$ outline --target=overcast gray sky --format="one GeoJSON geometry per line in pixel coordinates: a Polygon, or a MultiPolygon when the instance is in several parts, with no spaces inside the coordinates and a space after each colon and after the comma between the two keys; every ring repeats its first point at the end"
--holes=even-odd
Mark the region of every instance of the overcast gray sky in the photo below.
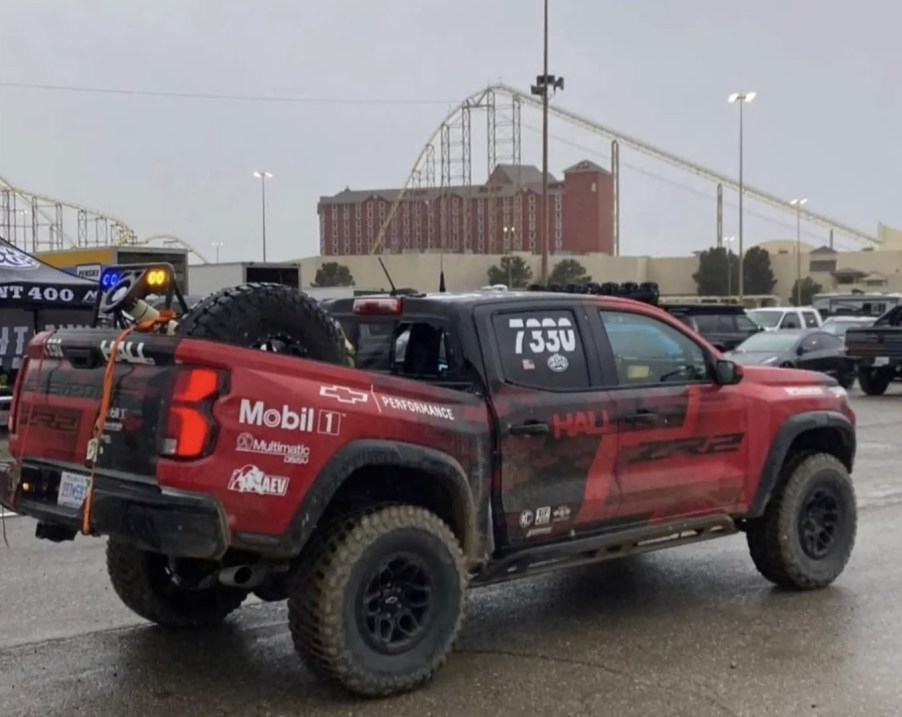
{"type": "MultiPolygon", "coordinates": [[[[0,87],[0,173],[20,186],[106,210],[124,219],[142,236],[165,232],[185,238],[211,255],[210,242],[223,241],[222,259],[260,259],[259,187],[251,172],[259,167],[275,174],[268,187],[268,241],[271,260],[318,254],[317,198],[344,189],[402,185],[418,152],[450,106],[483,85],[498,79],[527,90],[541,68],[542,0],[254,0],[0,0],[0,82],[183,93],[330,98],[381,103],[320,102],[292,103],[186,99],[0,87]]],[[[553,102],[727,174],[737,171],[737,114],[725,97],[734,90],[755,90],[760,94],[746,114],[746,182],[783,196],[806,195],[811,208],[874,233],[878,221],[902,227],[902,115],[900,9],[887,0],[756,0],[551,0],[551,72],[566,77],[566,89],[553,102]]],[[[714,235],[714,189],[692,177],[622,151],[622,245],[624,254],[675,255],[710,246],[714,235]]],[[[553,120],[550,164],[553,173],[584,157],[607,162],[609,141],[553,120]]],[[[768,213],[750,202],[745,241],[795,236],[792,216],[758,219],[768,213]]],[[[539,114],[523,110],[524,161],[540,164],[539,114]]],[[[474,180],[485,179],[485,156],[474,146],[474,180]]],[[[735,234],[735,210],[728,208],[724,231],[735,234]]],[[[805,239],[818,243],[827,235],[811,226],[805,239]]],[[[484,135],[482,117],[473,124],[484,135]]]]}

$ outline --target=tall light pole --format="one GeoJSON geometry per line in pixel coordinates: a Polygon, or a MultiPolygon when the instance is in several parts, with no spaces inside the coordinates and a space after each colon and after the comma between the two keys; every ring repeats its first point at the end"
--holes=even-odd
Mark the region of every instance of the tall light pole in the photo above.
{"type": "Polygon", "coordinates": [[[732,255],[731,246],[732,242],[737,238],[734,236],[723,237],[723,244],[726,248],[727,270],[727,298],[730,299],[732,295],[732,268],[731,255],[732,255]]]}
{"type": "Polygon", "coordinates": [[[211,243],[211,244],[215,251],[216,263],[218,264],[220,260],[220,250],[224,245],[224,243],[220,241],[215,241],[211,243]]]}
{"type": "Polygon", "coordinates": [[[738,282],[738,296],[740,304],[744,304],[744,274],[743,267],[744,255],[743,232],[743,197],[744,193],[743,180],[743,115],[744,105],[753,101],[757,93],[753,91],[741,93],[733,93],[728,98],[728,102],[732,104],[739,104],[739,209],[738,232],[738,261],[739,265],[738,282]]]}
{"type": "Polygon", "coordinates": [[[549,90],[564,89],[564,78],[549,75],[548,68],[548,16],[549,0],[544,0],[544,11],[543,74],[537,77],[537,83],[531,86],[531,95],[542,96],[543,118],[542,141],[543,149],[542,176],[543,234],[541,256],[541,283],[546,285],[548,276],[548,264],[550,225],[550,217],[548,199],[548,116],[549,90]]]}
{"type": "Polygon", "coordinates": [[[266,183],[266,179],[274,177],[273,175],[266,171],[254,171],[254,177],[259,178],[261,182],[262,210],[262,233],[263,255],[263,262],[265,263],[267,259],[266,256],[266,193],[265,189],[266,183]]]}
{"type": "Polygon", "coordinates": [[[801,208],[808,202],[807,198],[797,198],[790,201],[790,205],[796,207],[797,223],[796,231],[797,247],[797,263],[796,292],[796,305],[801,307],[801,208]]]}

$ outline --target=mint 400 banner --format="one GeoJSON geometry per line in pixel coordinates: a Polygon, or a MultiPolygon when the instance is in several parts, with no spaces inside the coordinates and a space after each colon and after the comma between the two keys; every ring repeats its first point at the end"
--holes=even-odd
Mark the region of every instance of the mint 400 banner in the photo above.
{"type": "Polygon", "coordinates": [[[92,306],[97,296],[96,286],[89,285],[53,286],[33,284],[0,284],[0,303],[12,302],[40,306],[92,306]]]}

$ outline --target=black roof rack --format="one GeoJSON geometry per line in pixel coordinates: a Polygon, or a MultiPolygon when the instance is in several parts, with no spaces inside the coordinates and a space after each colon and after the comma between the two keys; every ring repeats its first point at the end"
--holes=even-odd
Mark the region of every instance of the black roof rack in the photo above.
{"type": "Polygon", "coordinates": [[[629,299],[658,306],[660,295],[658,283],[652,282],[624,282],[619,284],[615,282],[606,282],[600,284],[596,282],[589,282],[585,284],[568,284],[564,285],[555,283],[544,285],[537,283],[532,284],[528,287],[528,291],[538,291],[596,295],[601,296],[610,296],[629,299]]]}

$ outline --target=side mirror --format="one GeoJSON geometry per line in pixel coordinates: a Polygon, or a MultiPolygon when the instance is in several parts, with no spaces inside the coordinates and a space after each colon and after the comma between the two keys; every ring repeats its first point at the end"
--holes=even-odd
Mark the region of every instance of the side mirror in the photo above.
{"type": "Polygon", "coordinates": [[[743,377],[743,372],[741,366],[735,362],[725,359],[716,359],[714,367],[714,380],[717,385],[734,385],[739,383],[743,377]]]}
{"type": "Polygon", "coordinates": [[[796,348],[796,352],[795,352],[797,356],[800,356],[806,353],[806,351],[805,347],[800,345],[796,348]]]}

